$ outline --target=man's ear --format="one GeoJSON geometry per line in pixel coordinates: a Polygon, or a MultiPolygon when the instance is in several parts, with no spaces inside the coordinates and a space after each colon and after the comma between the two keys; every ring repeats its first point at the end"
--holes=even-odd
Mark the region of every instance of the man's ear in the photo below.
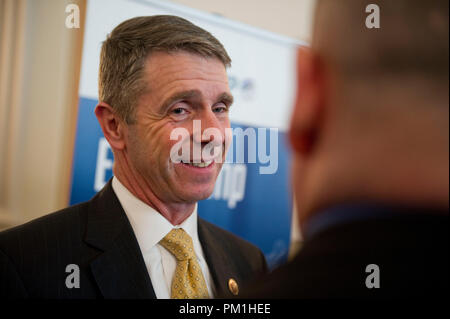
{"type": "Polygon", "coordinates": [[[309,156],[315,147],[322,128],[322,121],[324,109],[323,96],[324,93],[322,67],[319,59],[310,48],[301,47],[298,51],[297,56],[297,93],[294,108],[291,119],[289,135],[292,148],[297,153],[302,156],[309,156]]]}
{"type": "Polygon", "coordinates": [[[102,129],[104,135],[107,140],[113,149],[122,150],[125,146],[125,124],[123,120],[115,113],[111,106],[103,102],[99,102],[95,109],[95,114],[102,129]]]}

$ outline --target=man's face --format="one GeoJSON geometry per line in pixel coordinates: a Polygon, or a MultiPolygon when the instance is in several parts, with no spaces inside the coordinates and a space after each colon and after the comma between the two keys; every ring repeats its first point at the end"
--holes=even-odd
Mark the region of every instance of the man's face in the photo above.
{"type": "Polygon", "coordinates": [[[225,152],[205,168],[183,163],[174,163],[171,159],[172,147],[179,142],[181,138],[172,141],[170,137],[174,129],[180,128],[184,129],[189,133],[184,139],[183,144],[189,143],[191,163],[193,160],[193,143],[202,148],[215,138],[211,137],[198,138],[206,128],[214,128],[221,134],[224,148],[225,142],[225,129],[230,127],[228,109],[232,101],[225,67],[220,60],[213,58],[205,58],[185,52],[171,53],[156,52],[151,54],[147,61],[144,77],[147,82],[147,91],[141,98],[136,110],[135,124],[128,125],[126,148],[127,157],[130,163],[146,184],[140,186],[148,188],[164,203],[191,203],[208,197],[211,193],[225,157],[225,152]],[[201,132],[193,132],[194,120],[198,120],[201,125],[201,132]]]}

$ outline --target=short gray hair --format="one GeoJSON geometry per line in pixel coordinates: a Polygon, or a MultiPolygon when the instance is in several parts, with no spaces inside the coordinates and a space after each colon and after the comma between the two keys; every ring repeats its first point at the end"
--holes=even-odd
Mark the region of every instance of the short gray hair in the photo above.
{"type": "Polygon", "coordinates": [[[209,32],[180,17],[168,15],[156,15],[152,16],[137,17],[124,21],[112,31],[102,45],[100,59],[99,82],[99,100],[109,104],[121,118],[130,124],[134,122],[134,110],[139,98],[145,90],[146,83],[142,80],[146,59],[151,52],[160,51],[169,53],[183,51],[209,58],[217,58],[228,68],[231,64],[231,60],[222,44],[209,32]]]}

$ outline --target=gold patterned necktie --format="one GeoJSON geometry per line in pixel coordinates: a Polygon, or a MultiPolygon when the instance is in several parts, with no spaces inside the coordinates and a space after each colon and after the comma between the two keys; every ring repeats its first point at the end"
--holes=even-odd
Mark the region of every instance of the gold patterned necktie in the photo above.
{"type": "Polygon", "coordinates": [[[172,280],[171,293],[171,299],[190,299],[209,298],[207,287],[200,267],[196,258],[191,237],[182,229],[178,228],[179,229],[172,229],[159,243],[170,252],[174,255],[177,261],[174,275],[172,280]]]}

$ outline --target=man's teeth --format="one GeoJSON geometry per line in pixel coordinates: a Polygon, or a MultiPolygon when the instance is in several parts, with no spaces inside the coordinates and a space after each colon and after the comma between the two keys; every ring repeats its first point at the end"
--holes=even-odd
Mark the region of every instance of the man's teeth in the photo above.
{"type": "Polygon", "coordinates": [[[209,161],[205,162],[195,163],[187,162],[183,162],[183,163],[193,166],[203,168],[209,166],[212,162],[213,161],[209,161]]]}

